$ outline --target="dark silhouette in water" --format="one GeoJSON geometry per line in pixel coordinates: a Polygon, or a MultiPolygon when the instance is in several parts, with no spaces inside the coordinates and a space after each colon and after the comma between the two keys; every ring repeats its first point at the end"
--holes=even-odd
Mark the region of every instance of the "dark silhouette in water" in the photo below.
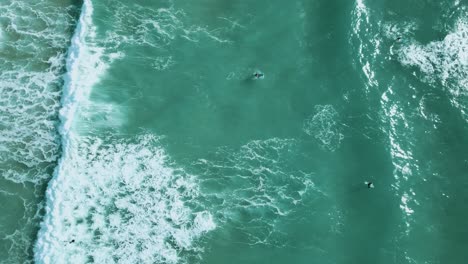
{"type": "Polygon", "coordinates": [[[260,72],[256,72],[253,74],[255,80],[256,79],[260,79],[264,77],[264,74],[260,72]]]}
{"type": "Polygon", "coordinates": [[[365,184],[366,184],[368,188],[374,188],[374,186],[372,182],[365,182],[365,184]]]}
{"type": "Polygon", "coordinates": [[[248,83],[253,84],[253,82],[257,80],[264,79],[265,75],[260,71],[257,70],[253,72],[252,75],[247,76],[245,80],[244,78],[244,82],[248,83]]]}

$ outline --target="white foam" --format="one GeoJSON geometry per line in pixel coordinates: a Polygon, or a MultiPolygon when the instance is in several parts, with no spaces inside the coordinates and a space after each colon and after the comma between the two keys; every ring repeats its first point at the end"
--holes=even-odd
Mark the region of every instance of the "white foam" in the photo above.
{"type": "Polygon", "coordinates": [[[230,42],[220,36],[219,32],[209,29],[208,26],[185,23],[184,19],[186,15],[184,11],[173,7],[161,8],[154,9],[148,6],[132,3],[130,8],[125,2],[117,2],[110,6],[106,7],[108,12],[115,14],[115,19],[113,23],[114,30],[107,32],[106,38],[111,46],[117,48],[123,46],[144,46],[156,48],[162,50],[178,39],[183,39],[192,42],[198,42],[204,37],[216,42],[225,43],[230,42]],[[128,34],[130,27],[134,34],[128,34]]]}
{"type": "Polygon", "coordinates": [[[172,56],[169,56],[165,57],[158,57],[154,59],[153,63],[151,63],[152,68],[157,70],[162,71],[167,69],[175,64],[175,62],[172,56]]]}
{"type": "Polygon", "coordinates": [[[418,68],[422,74],[422,80],[430,84],[436,85],[439,83],[448,90],[452,97],[451,100],[452,104],[460,110],[468,121],[468,106],[466,103],[468,96],[468,20],[461,18],[455,24],[454,29],[441,41],[435,41],[425,45],[413,42],[401,48],[400,61],[404,66],[414,66],[418,68]]]}
{"type": "Polygon", "coordinates": [[[193,165],[204,173],[202,185],[204,197],[216,213],[216,220],[222,225],[229,225],[234,230],[239,231],[245,236],[245,240],[236,242],[277,246],[283,245],[289,242],[284,235],[285,230],[278,226],[285,223],[296,211],[302,214],[311,207],[311,197],[320,198],[326,196],[314,185],[314,174],[306,169],[301,170],[294,161],[301,152],[297,149],[299,145],[296,140],[290,139],[271,138],[264,140],[252,140],[237,150],[221,148],[209,160],[201,159],[193,165]],[[219,187],[211,189],[212,184],[219,187]]]}
{"type": "Polygon", "coordinates": [[[85,0],[82,7],[82,12],[74,34],[68,54],[67,65],[67,73],[65,76],[65,81],[62,99],[62,107],[60,111],[60,116],[62,123],[61,130],[62,138],[66,139],[74,120],[77,109],[80,105],[90,103],[86,101],[89,97],[92,87],[97,84],[108,68],[110,63],[114,60],[123,56],[117,53],[113,53],[107,54],[104,48],[98,46],[95,39],[96,35],[96,29],[93,23],[92,17],[93,11],[93,6],[90,0],[85,0]]]}
{"type": "Polygon", "coordinates": [[[372,69],[376,59],[380,52],[380,42],[378,33],[376,33],[374,28],[379,25],[374,25],[371,21],[370,11],[363,0],[356,0],[355,7],[353,11],[353,16],[354,18],[352,22],[353,31],[352,38],[350,38],[350,42],[353,47],[353,40],[357,40],[357,49],[358,59],[362,70],[366,78],[366,92],[369,92],[372,87],[378,87],[379,83],[372,69]]]}
{"type": "Polygon", "coordinates": [[[59,148],[59,141],[56,129],[56,117],[59,106],[61,76],[65,61],[65,56],[62,51],[68,44],[69,36],[67,31],[72,27],[73,23],[69,7],[39,3],[33,9],[22,1],[0,2],[0,19],[2,20],[0,46],[7,48],[9,55],[0,58],[0,162],[0,173],[2,177],[17,183],[31,182],[35,184],[39,184],[50,178],[50,169],[58,158],[59,148]],[[45,29],[39,26],[49,24],[45,29]]]}
{"type": "Polygon", "coordinates": [[[413,35],[413,32],[417,30],[418,29],[418,25],[417,23],[413,21],[405,22],[398,21],[398,23],[393,23],[387,22],[382,25],[383,35],[391,41],[396,41],[398,37],[405,38],[405,39],[413,35]]]}
{"type": "Polygon", "coordinates": [[[61,122],[60,133],[62,137],[62,145],[63,153],[58,166],[55,171],[53,179],[49,183],[48,190],[46,194],[46,214],[41,224],[41,228],[38,234],[38,240],[35,246],[35,260],[40,263],[49,263],[50,259],[45,258],[48,253],[45,240],[53,235],[48,232],[53,232],[54,226],[58,220],[54,218],[51,214],[56,206],[54,198],[50,193],[50,189],[57,188],[57,178],[61,176],[64,165],[72,151],[69,146],[71,136],[70,129],[77,107],[78,101],[88,95],[91,88],[89,85],[94,84],[88,80],[97,79],[90,67],[86,67],[86,57],[90,57],[91,61],[97,62],[101,54],[97,54],[97,58],[89,55],[89,49],[86,45],[86,38],[89,31],[93,32],[92,21],[92,5],[89,0],[85,0],[82,7],[82,11],[73,36],[71,42],[66,63],[67,73],[64,78],[65,79],[62,96],[62,108],[60,111],[60,118],[61,122]],[[81,74],[91,74],[90,78],[81,74]],[[80,83],[83,78],[84,84],[80,83]],[[88,72],[82,69],[89,69],[88,72]]]}
{"type": "Polygon", "coordinates": [[[190,253],[195,254],[200,250],[192,243],[203,234],[215,228],[215,223],[210,213],[206,211],[193,211],[188,204],[194,202],[199,195],[196,183],[193,176],[186,174],[183,170],[171,167],[163,150],[157,146],[157,139],[151,136],[142,136],[132,142],[110,138],[102,139],[90,137],[76,137],[70,134],[69,150],[61,162],[56,176],[51,182],[47,192],[48,203],[46,208],[47,212],[36,244],[35,259],[37,263],[63,263],[69,260],[80,263],[85,262],[90,259],[100,263],[180,263],[190,253]]]}
{"type": "Polygon", "coordinates": [[[404,193],[401,199],[402,204],[401,202],[400,208],[405,211],[408,216],[409,216],[414,213],[414,210],[410,208],[409,209],[408,202],[409,198],[407,193],[404,193]]]}
{"type": "Polygon", "coordinates": [[[74,27],[75,19],[73,15],[76,7],[65,1],[40,1],[30,2],[13,0],[9,1],[0,1],[0,75],[0,175],[4,188],[15,190],[16,199],[23,201],[23,205],[14,209],[22,215],[10,214],[6,219],[15,225],[2,226],[2,254],[2,263],[30,263],[30,252],[34,242],[32,237],[42,216],[42,198],[44,185],[50,178],[60,152],[60,139],[56,128],[61,92],[63,70],[65,66],[65,55],[64,49],[68,46],[70,38],[70,30],[74,27]],[[5,179],[10,181],[7,185],[5,179]]]}
{"type": "Polygon", "coordinates": [[[356,12],[358,19],[355,30],[355,32],[359,31],[361,21],[359,20],[364,19],[366,23],[369,23],[369,12],[364,2],[364,0],[356,0],[355,12],[356,12]]]}
{"type": "Polygon", "coordinates": [[[97,45],[95,38],[96,34],[92,19],[93,7],[90,0],[85,0],[67,60],[67,72],[60,116],[62,123],[60,130],[62,137],[63,155],[47,190],[46,214],[41,225],[34,251],[36,263],[84,263],[90,261],[101,263],[178,263],[184,260],[184,254],[196,253],[199,249],[192,243],[204,233],[215,228],[214,221],[209,213],[205,211],[192,212],[188,203],[198,195],[197,186],[192,176],[186,174],[181,170],[168,165],[168,160],[162,149],[156,146],[158,140],[151,136],[139,137],[132,142],[113,138],[84,137],[77,134],[73,124],[77,114],[84,105],[97,105],[88,101],[91,88],[97,84],[109,66],[105,61],[111,61],[115,56],[107,55],[105,50],[97,45]]]}
{"type": "Polygon", "coordinates": [[[402,192],[409,183],[413,174],[419,170],[417,163],[415,163],[410,142],[413,142],[412,130],[412,126],[407,119],[405,115],[405,111],[394,98],[395,96],[392,85],[391,87],[390,85],[386,92],[383,93],[381,99],[381,104],[384,115],[383,120],[386,120],[390,149],[391,158],[394,169],[393,173],[395,180],[392,186],[397,194],[402,197],[400,207],[404,214],[406,228],[405,232],[408,234],[411,224],[414,220],[411,216],[414,212],[414,208],[411,208],[417,204],[414,192],[408,193],[404,191],[402,192]]]}
{"type": "MultiPolygon", "coordinates": [[[[418,109],[421,116],[422,117],[427,120],[432,122],[431,123],[433,124],[434,128],[437,128],[437,124],[442,122],[441,121],[440,117],[437,114],[433,113],[432,113],[427,109],[426,102],[430,97],[434,97],[434,95],[432,94],[426,94],[422,96],[419,102],[419,106],[418,109]]],[[[436,100],[435,98],[440,99],[440,98],[435,97],[434,99],[430,99],[432,100],[436,100]]]]}
{"type": "Polygon", "coordinates": [[[322,147],[330,151],[334,151],[339,148],[340,144],[344,137],[342,133],[338,122],[339,116],[336,110],[330,105],[315,105],[315,113],[304,121],[303,126],[303,131],[307,134],[317,139],[322,147]]]}

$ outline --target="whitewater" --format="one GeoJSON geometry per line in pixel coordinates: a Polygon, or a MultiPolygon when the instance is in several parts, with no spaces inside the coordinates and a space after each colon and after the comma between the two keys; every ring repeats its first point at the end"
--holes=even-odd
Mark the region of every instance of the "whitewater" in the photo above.
{"type": "Polygon", "coordinates": [[[255,1],[134,1],[54,0],[28,1],[6,0],[0,4],[0,228],[0,263],[383,263],[462,263],[466,258],[466,185],[468,133],[468,2],[459,0],[429,1],[412,0],[380,1],[255,1]],[[254,72],[265,73],[264,79],[255,78],[254,72]],[[366,188],[369,180],[376,188],[366,188]]]}
{"type": "Polygon", "coordinates": [[[60,112],[62,145],[63,153],[52,179],[49,183],[46,198],[46,214],[42,223],[35,249],[35,263],[83,263],[91,261],[102,263],[108,263],[116,261],[128,263],[179,263],[179,250],[193,250],[191,246],[192,240],[215,227],[210,214],[204,211],[193,214],[184,204],[183,198],[193,199],[197,194],[189,175],[178,176],[178,171],[167,166],[168,159],[162,149],[150,145],[157,143],[157,138],[149,135],[136,138],[136,143],[122,141],[108,146],[98,137],[77,135],[73,130],[75,117],[89,97],[91,89],[105,73],[108,64],[119,58],[119,54],[106,54],[104,49],[96,46],[93,38],[95,31],[92,20],[93,8],[91,1],[85,0],[81,9],[81,15],[68,54],[67,65],[62,104],[60,112]],[[174,240],[175,245],[167,244],[169,238],[174,240]],[[188,189],[181,192],[180,188],[188,189]]]}

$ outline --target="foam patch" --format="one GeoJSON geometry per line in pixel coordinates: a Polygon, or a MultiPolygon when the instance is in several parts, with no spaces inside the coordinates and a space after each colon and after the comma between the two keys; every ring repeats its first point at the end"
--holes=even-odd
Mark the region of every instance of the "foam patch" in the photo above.
{"type": "Polygon", "coordinates": [[[301,153],[298,149],[298,141],[291,139],[270,138],[272,139],[250,141],[239,149],[220,148],[207,159],[200,159],[192,165],[203,177],[201,184],[204,200],[213,208],[214,216],[217,222],[228,230],[240,231],[240,235],[236,233],[236,243],[261,244],[272,246],[283,246],[290,242],[282,228],[293,216],[296,211],[302,213],[310,208],[305,206],[312,194],[319,195],[314,198],[325,196],[315,185],[313,179],[313,173],[305,169],[298,168],[294,162],[301,153]]]}
{"type": "Polygon", "coordinates": [[[0,176],[17,183],[33,182],[38,184],[51,177],[52,170],[59,155],[60,140],[56,128],[62,82],[61,78],[65,63],[65,49],[68,45],[70,35],[67,31],[74,27],[74,23],[70,7],[49,5],[44,3],[37,3],[33,9],[27,4],[21,1],[1,1],[0,6],[1,35],[0,62],[0,158],[0,176]]]}
{"type": "Polygon", "coordinates": [[[330,105],[315,105],[315,114],[310,117],[304,121],[303,126],[303,131],[310,136],[312,136],[320,142],[320,146],[327,150],[331,151],[335,151],[340,145],[344,137],[342,133],[338,122],[339,116],[336,110],[330,105]]]}
{"type": "Polygon", "coordinates": [[[99,263],[184,263],[187,258],[194,255],[201,250],[195,242],[205,233],[215,228],[215,224],[211,215],[208,211],[201,209],[196,210],[192,209],[199,195],[197,183],[194,177],[171,163],[154,136],[142,136],[132,142],[110,138],[102,139],[90,137],[72,138],[68,149],[54,179],[50,183],[47,193],[47,213],[36,245],[35,256],[38,263],[64,262],[83,263],[91,261],[99,263]]]}
{"type": "Polygon", "coordinates": [[[468,121],[468,105],[466,104],[468,97],[468,22],[464,19],[459,19],[456,23],[452,32],[447,35],[442,41],[435,41],[425,45],[414,42],[401,48],[399,59],[402,64],[409,67],[411,66],[416,67],[420,70],[422,80],[432,85],[436,85],[439,83],[446,88],[451,95],[452,104],[460,110],[468,121]]]}

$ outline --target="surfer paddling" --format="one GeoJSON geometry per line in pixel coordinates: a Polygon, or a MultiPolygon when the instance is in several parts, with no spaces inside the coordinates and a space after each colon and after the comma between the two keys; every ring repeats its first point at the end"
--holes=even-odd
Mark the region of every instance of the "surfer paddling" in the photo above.
{"type": "Polygon", "coordinates": [[[254,79],[262,79],[264,78],[264,74],[262,72],[256,71],[253,75],[254,79]]]}
{"type": "Polygon", "coordinates": [[[366,180],[365,184],[366,184],[368,188],[374,188],[374,184],[371,182],[367,182],[366,180]]]}

